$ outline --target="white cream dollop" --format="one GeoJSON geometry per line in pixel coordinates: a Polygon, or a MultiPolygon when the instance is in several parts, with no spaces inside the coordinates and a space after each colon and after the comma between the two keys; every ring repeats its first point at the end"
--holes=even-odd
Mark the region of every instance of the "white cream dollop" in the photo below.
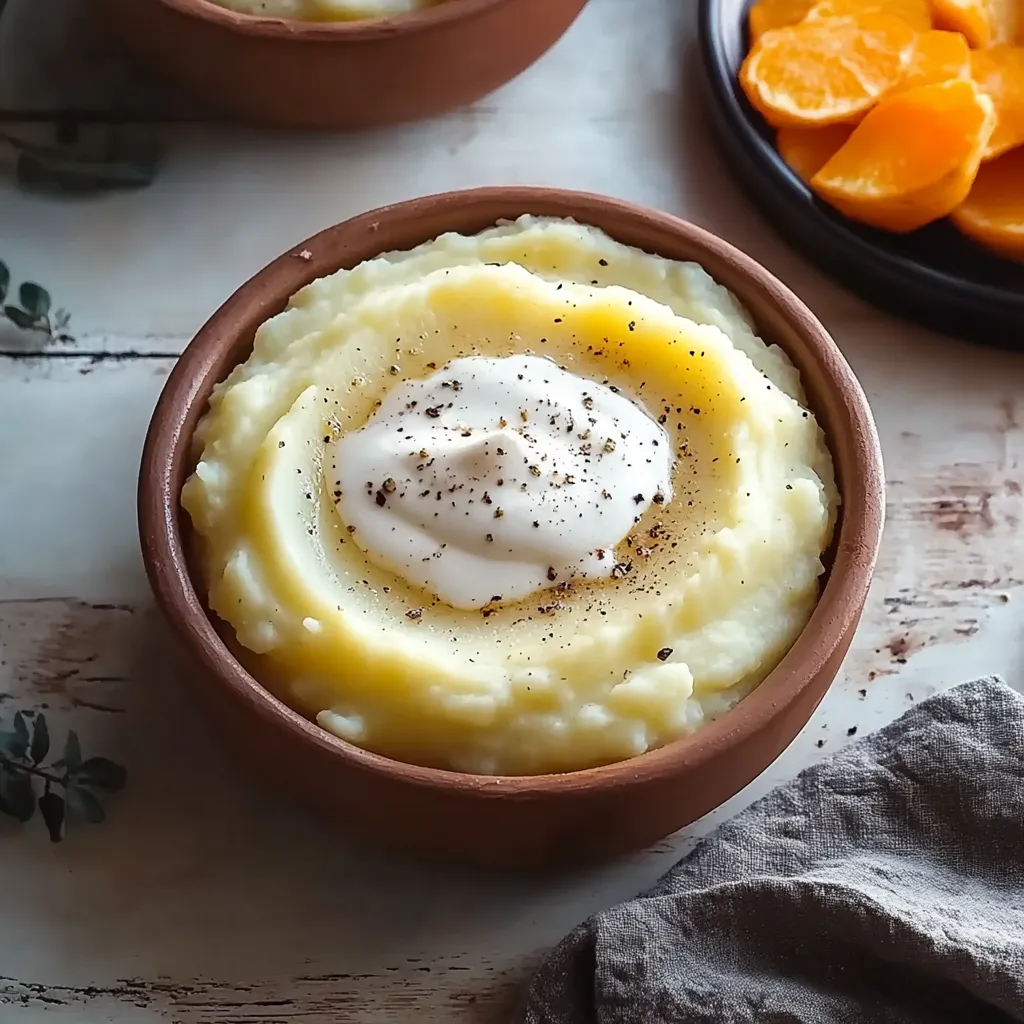
{"type": "Polygon", "coordinates": [[[458,358],[425,379],[404,381],[391,390],[364,428],[342,435],[323,464],[327,483],[351,538],[375,561],[458,609],[477,609],[493,603],[513,601],[569,581],[614,576],[617,571],[614,550],[651,504],[670,502],[673,455],[666,431],[640,406],[610,387],[568,372],[546,358],[534,356],[484,357],[458,358]]]}

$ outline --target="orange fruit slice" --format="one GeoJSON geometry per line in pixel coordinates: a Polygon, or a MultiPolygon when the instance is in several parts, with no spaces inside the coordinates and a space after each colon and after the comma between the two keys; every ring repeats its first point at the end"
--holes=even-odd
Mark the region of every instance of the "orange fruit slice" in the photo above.
{"type": "Polygon", "coordinates": [[[749,13],[748,24],[751,44],[755,43],[765,32],[793,25],[803,20],[815,4],[815,0],[762,0],[754,4],[749,13]]]}
{"type": "Polygon", "coordinates": [[[740,84],[751,103],[773,127],[815,127],[858,120],[903,78],[912,60],[918,35],[903,19],[889,15],[868,14],[858,18],[835,18],[805,21],[797,25],[766,32],[752,48],[740,69],[740,84]]]}
{"type": "Polygon", "coordinates": [[[909,232],[952,212],[968,197],[995,123],[994,105],[970,78],[912,88],[885,99],[865,117],[842,148],[811,180],[817,194],[851,219],[897,233],[909,232]]]}
{"type": "Polygon", "coordinates": [[[956,32],[933,30],[921,34],[918,39],[916,49],[908,71],[898,86],[901,90],[954,79],[972,77],[971,52],[963,35],[956,32]]]}
{"type": "Polygon", "coordinates": [[[1024,143],[1024,48],[1005,45],[999,45],[988,49],[972,51],[972,70],[975,81],[992,98],[996,113],[996,126],[983,159],[988,160],[1024,143]]]}
{"type": "Polygon", "coordinates": [[[817,18],[857,16],[870,13],[881,13],[899,16],[921,32],[932,28],[932,16],[929,0],[761,0],[750,9],[748,23],[751,43],[756,42],[765,32],[794,25],[808,17],[817,18]]]}
{"type": "Polygon", "coordinates": [[[839,124],[818,128],[781,128],[777,136],[777,148],[784,161],[802,180],[809,183],[814,176],[839,150],[849,138],[854,126],[839,124]]]}
{"type": "Polygon", "coordinates": [[[1024,148],[1018,148],[993,161],[982,165],[969,196],[951,215],[952,222],[966,235],[998,253],[1018,259],[1024,259],[1024,148]]]}
{"type": "Polygon", "coordinates": [[[926,0],[820,0],[805,16],[812,19],[835,17],[855,17],[872,13],[887,14],[900,17],[917,30],[923,32],[931,29],[933,23],[930,3],[926,0]]]}
{"type": "Polygon", "coordinates": [[[931,0],[935,27],[960,32],[965,36],[971,47],[982,48],[1004,42],[1012,42],[1016,37],[1021,17],[1018,0],[931,0]]]}

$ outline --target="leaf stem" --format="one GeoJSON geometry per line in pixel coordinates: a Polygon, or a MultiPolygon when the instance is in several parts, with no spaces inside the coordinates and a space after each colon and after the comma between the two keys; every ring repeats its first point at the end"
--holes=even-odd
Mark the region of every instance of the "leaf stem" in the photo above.
{"type": "Polygon", "coordinates": [[[12,770],[21,771],[45,780],[47,784],[65,785],[65,779],[52,773],[31,765],[18,761],[13,760],[0,754],[0,767],[4,767],[12,770]]]}

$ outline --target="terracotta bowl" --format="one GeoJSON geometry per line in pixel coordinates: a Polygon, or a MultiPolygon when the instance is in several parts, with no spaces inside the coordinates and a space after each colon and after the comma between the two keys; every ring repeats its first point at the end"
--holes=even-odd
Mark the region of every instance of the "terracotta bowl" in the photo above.
{"type": "Polygon", "coordinates": [[[158,402],[145,444],[139,485],[139,520],[143,556],[156,598],[195,665],[188,679],[238,753],[297,799],[311,803],[362,833],[428,854],[493,865],[530,867],[598,860],[643,847],[693,821],[740,790],[770,765],[798,733],[828,689],[845,655],[862,612],[879,545],[884,515],[883,472],[878,440],[865,396],[835,343],[798,298],[758,264],[717,237],[671,216],[603,197],[550,189],[498,188],[442,194],[376,210],[330,228],[293,248],[239,289],[199,332],[177,363],[158,402]],[[598,227],[623,243],[675,260],[696,260],[739,298],[755,319],[762,337],[781,346],[800,370],[811,406],[825,430],[835,462],[843,505],[821,597],[808,626],[774,672],[734,709],[692,736],[628,761],[572,773],[525,777],[484,777],[412,766],[364,751],[333,736],[277,700],[249,673],[232,650],[229,630],[204,608],[203,587],[189,564],[190,525],[178,502],[182,486],[194,466],[190,441],[214,385],[249,355],[256,328],[283,309],[292,294],[315,279],[388,251],[408,249],[448,231],[474,233],[524,213],[568,217],[598,227]]]}
{"type": "Polygon", "coordinates": [[[282,127],[356,129],[420,119],[473,102],[521,73],[553,45],[574,21],[587,0],[452,0],[424,10],[391,18],[342,23],[287,21],[235,13],[205,0],[96,0],[113,32],[148,68],[187,91],[198,101],[241,120],[282,127]]]}

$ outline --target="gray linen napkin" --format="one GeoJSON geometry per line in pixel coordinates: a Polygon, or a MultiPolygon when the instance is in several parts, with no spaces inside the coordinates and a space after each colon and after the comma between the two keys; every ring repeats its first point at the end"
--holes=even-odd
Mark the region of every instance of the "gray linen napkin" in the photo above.
{"type": "Polygon", "coordinates": [[[531,983],[523,1020],[528,1024],[746,1024],[958,1024],[1024,1022],[1024,699],[995,678],[959,686],[921,703],[894,723],[797,776],[712,833],[648,893],[585,921],[555,949],[531,983]]]}

